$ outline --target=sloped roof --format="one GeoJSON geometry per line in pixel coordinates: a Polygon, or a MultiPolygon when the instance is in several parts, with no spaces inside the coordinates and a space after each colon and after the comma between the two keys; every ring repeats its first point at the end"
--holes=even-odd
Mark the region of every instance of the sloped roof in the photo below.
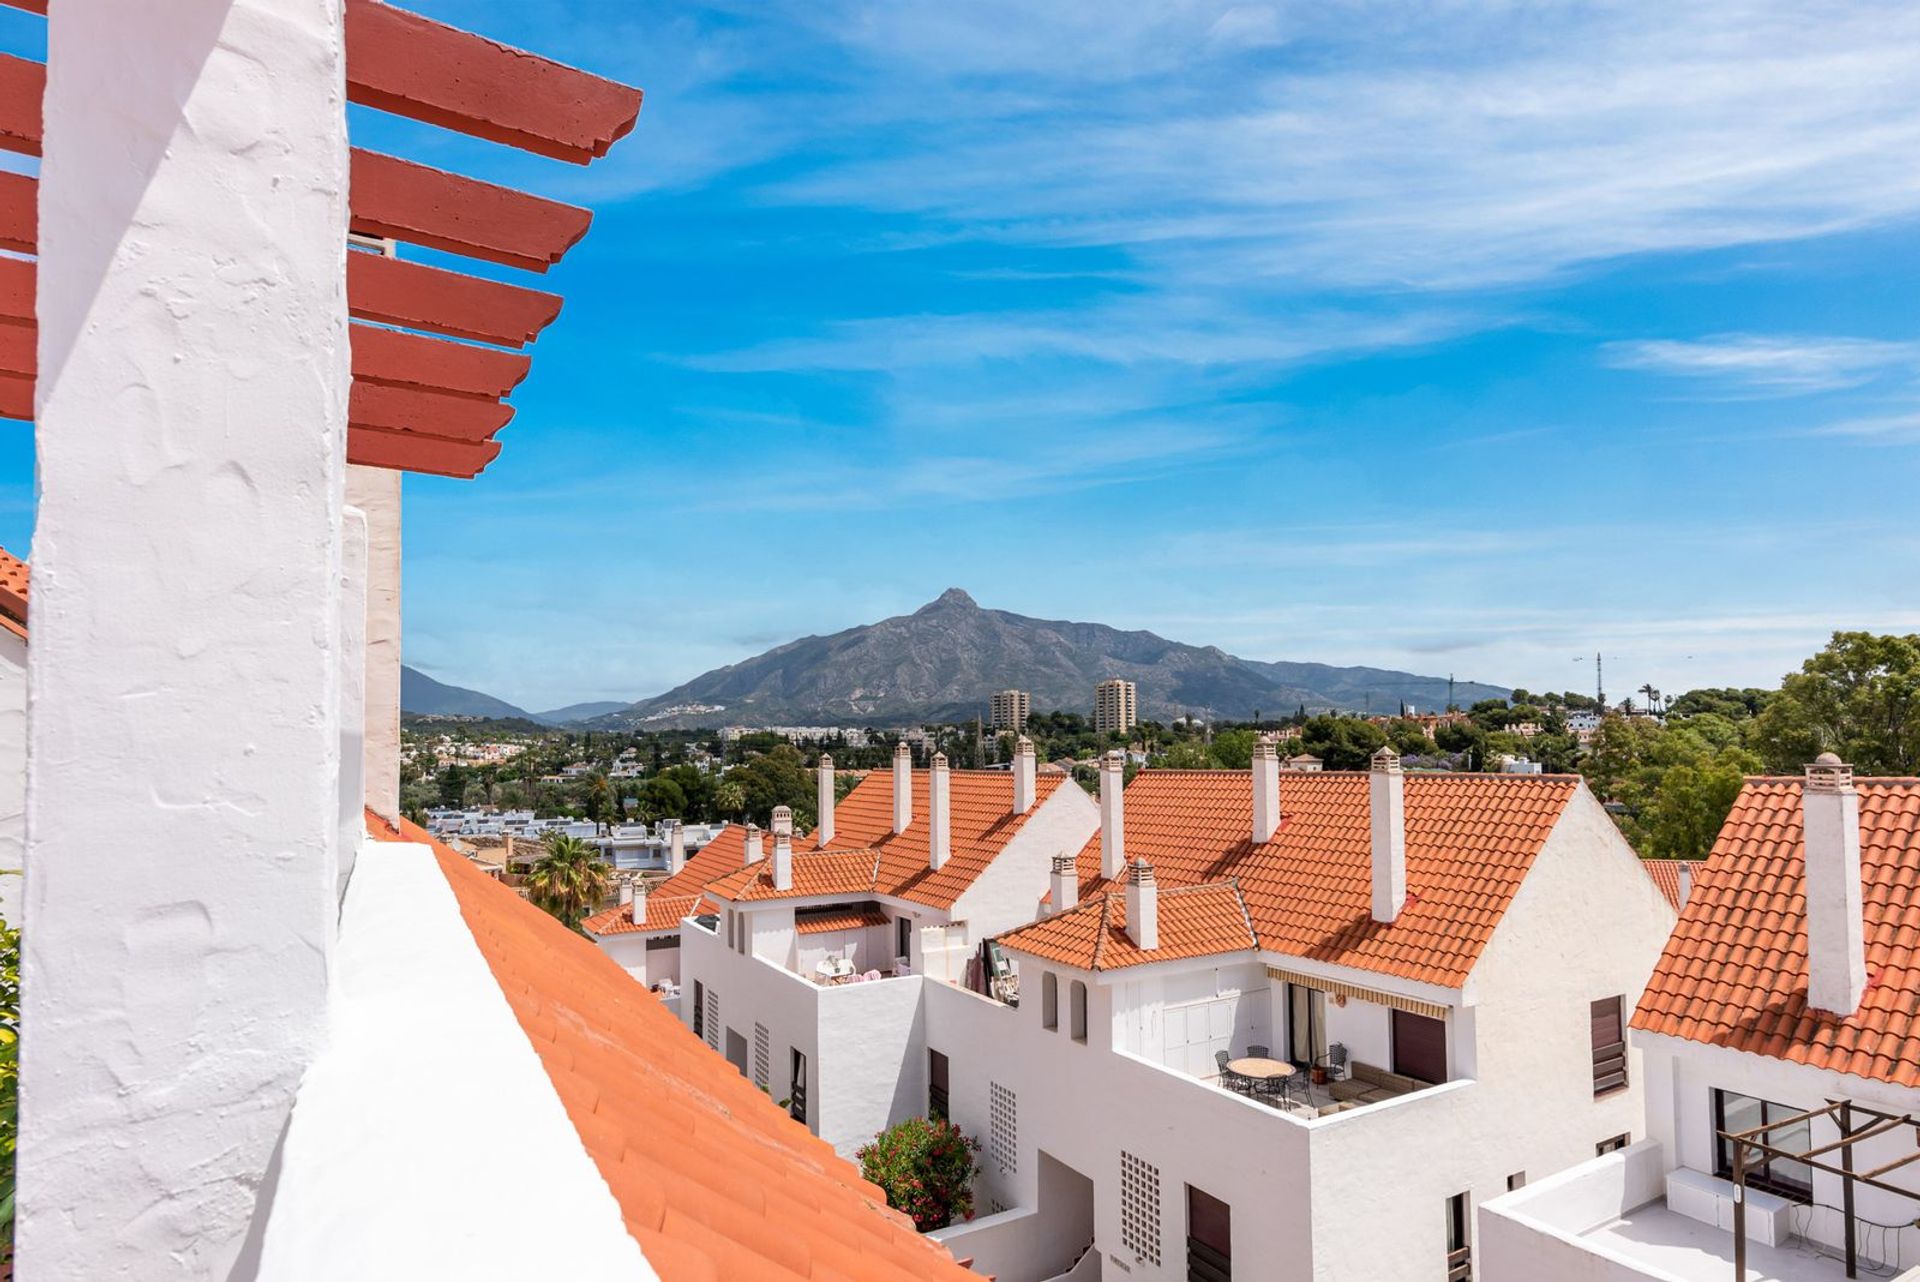
{"type": "Polygon", "coordinates": [[[0,627],[22,638],[27,636],[27,609],[30,573],[28,563],[0,547],[0,627]]]}
{"type": "Polygon", "coordinates": [[[1682,907],[1681,878],[1682,865],[1699,861],[1673,859],[1642,859],[1641,863],[1650,878],[1676,911],[1682,907]]]}
{"type": "Polygon", "coordinates": [[[949,910],[1029,820],[1063,786],[1078,786],[1060,778],[1037,778],[1033,808],[1023,815],[1013,813],[1013,779],[1010,772],[954,770],[949,773],[950,857],[938,872],[928,867],[930,792],[927,771],[912,772],[913,821],[903,833],[892,832],[892,770],[872,770],[835,808],[835,839],[821,852],[817,833],[794,839],[794,890],[774,892],[771,882],[772,835],[765,837],[768,860],[751,872],[737,870],[745,847],[738,846],[732,875],[706,883],[712,894],[733,899],[758,899],[840,893],[879,894],[949,910]],[[874,861],[865,884],[860,884],[859,858],[874,861]]]}
{"type": "Polygon", "coordinates": [[[602,952],[409,823],[396,829],[370,817],[370,829],[380,838],[431,844],[476,942],[522,1029],[535,1049],[586,1148],[625,1214],[626,1225],[662,1282],[714,1282],[718,1279],[970,1279],[943,1248],[920,1235],[849,1165],[690,1033],[664,1006],[602,952]]]}
{"type": "Polygon", "coordinates": [[[1098,972],[1143,964],[1249,950],[1259,947],[1237,882],[1226,881],[1165,889],[1159,892],[1158,947],[1149,953],[1136,946],[1126,930],[1128,918],[1124,894],[1118,889],[1000,937],[1002,943],[1042,958],[1098,972]]]}
{"type": "Polygon", "coordinates": [[[698,904],[707,883],[744,864],[744,825],[729,824],[697,851],[691,853],[681,871],[650,887],[645,924],[636,927],[626,909],[617,905],[585,919],[581,925],[590,935],[609,936],[630,933],[677,932],[681,920],[698,904]]]}
{"type": "Polygon", "coordinates": [[[871,909],[849,909],[851,910],[802,916],[797,919],[795,929],[797,934],[811,934],[868,928],[887,925],[888,919],[884,912],[871,909]]]}
{"type": "MultiPolygon", "coordinates": [[[[1281,825],[1271,841],[1256,846],[1251,839],[1251,772],[1147,770],[1138,773],[1124,792],[1124,853],[1153,866],[1164,902],[1168,888],[1236,879],[1261,948],[1296,957],[1364,969],[1446,987],[1462,985],[1580,781],[1574,776],[1410,773],[1404,777],[1409,897],[1395,923],[1376,923],[1371,916],[1370,777],[1364,772],[1281,772],[1281,825]]],[[[1084,902],[1113,890],[1099,876],[1100,844],[1097,834],[1078,855],[1084,902]]],[[[1001,938],[1008,947],[1022,947],[1030,926],[1001,938]]],[[[1089,952],[1076,964],[1092,968],[1089,952]]]]}
{"type": "Polygon", "coordinates": [[[1707,860],[1695,869],[1692,892],[1631,1021],[1634,1028],[1910,1087],[1920,1085],[1920,967],[1913,956],[1920,926],[1920,778],[1855,779],[1860,805],[1863,910],[1869,984],[1859,1009],[1845,1019],[1808,1009],[1808,958],[1801,778],[1754,778],[1745,782],[1707,860]]]}

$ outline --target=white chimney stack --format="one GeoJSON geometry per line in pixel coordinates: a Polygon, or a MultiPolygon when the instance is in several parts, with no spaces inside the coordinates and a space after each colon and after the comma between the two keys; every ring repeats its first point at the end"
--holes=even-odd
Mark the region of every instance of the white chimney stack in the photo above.
{"type": "Polygon", "coordinates": [[[817,785],[817,845],[824,847],[833,841],[835,833],[835,819],[834,815],[835,791],[834,762],[830,755],[823,753],[819,759],[817,785]]]}
{"type": "Polygon", "coordinates": [[[744,864],[750,866],[764,859],[762,832],[755,824],[747,823],[744,836],[744,864]]]}
{"type": "Polygon", "coordinates": [[[1678,867],[1679,899],[1679,908],[1684,909],[1691,895],[1694,878],[1692,860],[1683,860],[1678,867]]]}
{"type": "Polygon", "coordinates": [[[1035,746],[1030,738],[1022,734],[1016,741],[1013,762],[1013,813],[1017,815],[1024,814],[1031,810],[1035,800],[1037,767],[1035,746]]]}
{"type": "Polygon", "coordinates": [[[1802,794],[1809,963],[1808,1005],[1812,1009],[1844,1017],[1857,1011],[1866,985],[1861,873],[1859,802],[1850,767],[1832,753],[1823,753],[1806,767],[1802,794]]]}
{"type": "Polygon", "coordinates": [[[1057,913],[1069,910],[1078,905],[1078,880],[1076,855],[1069,853],[1054,855],[1050,876],[1050,898],[1053,911],[1057,913]]]}
{"type": "Polygon", "coordinates": [[[1255,845],[1272,841],[1280,820],[1279,785],[1279,761],[1274,740],[1262,734],[1255,744],[1252,760],[1252,826],[1251,839],[1255,845]]]}
{"type": "Polygon", "coordinates": [[[1132,864],[1126,886],[1125,899],[1127,918],[1127,933],[1137,948],[1147,951],[1158,949],[1158,903],[1157,884],[1151,867],[1143,860],[1132,864]]]}
{"type": "Polygon", "coordinates": [[[1390,923],[1396,920],[1404,905],[1407,892],[1404,779],[1399,755],[1389,747],[1383,747],[1371,759],[1370,794],[1372,917],[1377,922],[1390,923]]]}
{"type": "Polygon", "coordinates": [[[792,860],[791,811],[785,806],[775,808],[773,813],[774,835],[774,848],[772,862],[773,886],[778,890],[785,891],[793,889],[792,860]]]}
{"type": "Polygon", "coordinates": [[[684,829],[680,820],[676,819],[670,821],[668,869],[670,875],[678,873],[685,866],[686,856],[684,829]]]}
{"type": "Polygon", "coordinates": [[[896,746],[893,763],[893,831],[897,834],[905,831],[912,823],[912,803],[911,748],[903,739],[896,746]]]}
{"type": "Polygon", "coordinates": [[[930,805],[929,810],[929,867],[937,871],[945,865],[951,854],[951,824],[950,779],[948,760],[943,753],[936,753],[933,758],[929,778],[930,805]]]}
{"type": "Polygon", "coordinates": [[[646,922],[648,893],[646,882],[636,879],[628,884],[631,896],[629,911],[629,920],[638,927],[646,922]]]}
{"type": "Polygon", "coordinates": [[[618,889],[618,901],[621,906],[626,906],[632,903],[634,896],[634,884],[631,879],[620,881],[618,889]]]}
{"type": "Polygon", "coordinates": [[[1101,758],[1099,769],[1099,800],[1101,824],[1101,875],[1110,882],[1119,879],[1125,867],[1123,823],[1124,760],[1119,750],[1111,750],[1101,758]]]}

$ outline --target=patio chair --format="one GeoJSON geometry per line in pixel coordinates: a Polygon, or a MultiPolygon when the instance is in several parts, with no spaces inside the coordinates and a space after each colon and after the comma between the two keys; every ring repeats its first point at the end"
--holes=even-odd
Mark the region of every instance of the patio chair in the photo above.
{"type": "Polygon", "coordinates": [[[1326,1069],[1329,1080],[1340,1080],[1348,1062],[1348,1050],[1344,1044],[1332,1043],[1322,1058],[1321,1065],[1326,1069]]]}
{"type": "Polygon", "coordinates": [[[1215,1053],[1219,1083],[1223,1088],[1239,1092],[1243,1089],[1245,1080],[1228,1068],[1230,1057],[1229,1051],[1222,1050],[1215,1053]]]}
{"type": "Polygon", "coordinates": [[[1247,1047],[1247,1054],[1253,1058],[1268,1058],[1270,1049],[1267,1045],[1252,1044],[1247,1047]]]}

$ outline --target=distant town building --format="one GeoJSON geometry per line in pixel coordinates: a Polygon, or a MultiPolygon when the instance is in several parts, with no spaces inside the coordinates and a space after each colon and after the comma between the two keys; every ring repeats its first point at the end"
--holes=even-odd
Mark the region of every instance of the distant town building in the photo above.
{"type": "Polygon", "coordinates": [[[991,727],[996,730],[1007,730],[1017,733],[1025,729],[1030,713],[1030,693],[1022,690],[1009,689],[995,693],[991,700],[990,713],[991,727]]]}
{"type": "Polygon", "coordinates": [[[1287,758],[1282,764],[1282,768],[1287,771],[1294,772],[1320,772],[1323,768],[1323,759],[1311,754],[1303,753],[1287,758]]]}
{"type": "Polygon", "coordinates": [[[1137,722],[1137,699],[1135,683],[1117,678],[1101,682],[1096,688],[1094,723],[1096,731],[1103,733],[1124,733],[1132,729],[1137,722]]]}

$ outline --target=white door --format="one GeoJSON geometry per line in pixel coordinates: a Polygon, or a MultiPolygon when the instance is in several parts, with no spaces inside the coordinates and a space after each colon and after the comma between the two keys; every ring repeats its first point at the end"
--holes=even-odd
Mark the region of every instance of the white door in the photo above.
{"type": "Polygon", "coordinates": [[[1167,1006],[1164,1012],[1165,1046],[1163,1062],[1175,1069],[1199,1077],[1210,1077],[1216,1073],[1216,1052],[1230,1050],[1237,997],[1225,997],[1167,1006]]]}

